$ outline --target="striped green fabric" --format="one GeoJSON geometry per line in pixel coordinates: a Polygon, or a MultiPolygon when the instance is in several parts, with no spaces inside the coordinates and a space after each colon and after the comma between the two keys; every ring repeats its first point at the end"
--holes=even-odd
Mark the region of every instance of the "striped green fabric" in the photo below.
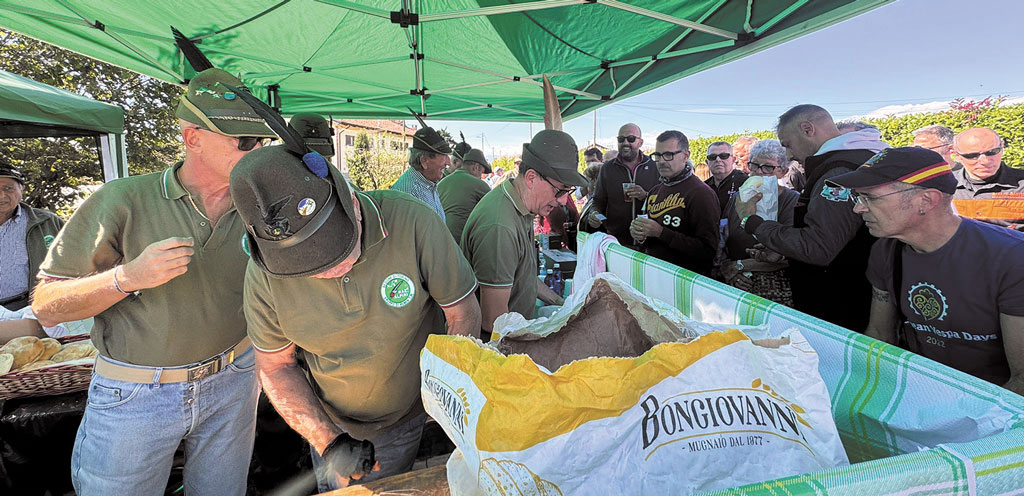
{"type": "MultiPolygon", "coordinates": [[[[781,479],[713,493],[724,495],[761,495],[832,494],[855,495],[895,494],[920,495],[995,495],[1024,494],[1024,397],[920,356],[826,322],[613,243],[604,253],[607,270],[647,295],[673,305],[689,317],[706,322],[748,325],[767,325],[773,334],[797,327],[819,354],[819,370],[831,396],[833,415],[852,465],[800,476],[781,479]]],[[[581,233],[577,239],[582,247],[589,235],[581,233]]],[[[840,289],[835,304],[844,304],[840,289]]]]}

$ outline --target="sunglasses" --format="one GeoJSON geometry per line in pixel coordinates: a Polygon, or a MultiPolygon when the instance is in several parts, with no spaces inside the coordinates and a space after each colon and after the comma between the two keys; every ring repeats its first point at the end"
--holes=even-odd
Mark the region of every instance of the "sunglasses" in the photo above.
{"type": "Polygon", "coordinates": [[[1003,147],[1000,146],[983,152],[969,153],[964,153],[956,152],[962,158],[970,160],[978,159],[982,155],[989,156],[989,157],[997,155],[1003,151],[1003,147]]]}
{"type": "Polygon", "coordinates": [[[756,170],[760,170],[769,173],[773,173],[779,166],[764,164],[760,164],[752,162],[748,162],[748,167],[750,171],[756,170]]]}
{"type": "Polygon", "coordinates": [[[567,189],[563,189],[556,186],[547,178],[541,175],[541,176],[555,191],[555,199],[558,199],[564,196],[573,193],[576,189],[575,185],[567,189]]]}
{"type": "Polygon", "coordinates": [[[620,143],[624,143],[622,142],[627,141],[630,143],[634,143],[639,137],[632,135],[628,135],[630,136],[617,136],[617,141],[620,143]]]}
{"type": "MultiPolygon", "coordinates": [[[[264,146],[270,141],[270,138],[258,137],[231,137],[237,140],[237,149],[241,151],[252,151],[257,145],[264,146]]],[[[221,134],[210,130],[199,127],[193,127],[193,129],[209,132],[216,134],[221,134]]]]}
{"type": "Polygon", "coordinates": [[[649,155],[654,161],[660,161],[662,160],[666,162],[672,161],[676,155],[682,153],[683,149],[670,152],[655,152],[649,155]]]}
{"type": "Polygon", "coordinates": [[[721,153],[717,154],[707,154],[707,162],[713,162],[716,158],[724,161],[728,159],[733,155],[730,153],[721,153]]]}

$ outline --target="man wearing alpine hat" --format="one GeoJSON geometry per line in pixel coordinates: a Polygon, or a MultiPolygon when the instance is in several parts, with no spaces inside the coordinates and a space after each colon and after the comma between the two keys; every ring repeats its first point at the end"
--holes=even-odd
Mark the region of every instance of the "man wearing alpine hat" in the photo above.
{"type": "Polygon", "coordinates": [[[455,160],[460,165],[438,184],[438,194],[445,211],[445,222],[456,242],[460,242],[463,229],[470,214],[477,204],[491,189],[482,178],[484,174],[490,174],[492,170],[481,150],[477,149],[470,149],[461,160],[455,160]]]}
{"type": "Polygon", "coordinates": [[[462,141],[455,145],[452,153],[450,166],[444,170],[444,177],[446,177],[455,171],[463,168],[463,163],[466,156],[472,148],[471,146],[463,137],[462,141]]]}
{"type": "Polygon", "coordinates": [[[315,151],[325,158],[329,158],[335,156],[335,150],[333,141],[334,131],[331,127],[328,121],[318,114],[310,113],[297,113],[290,118],[289,125],[299,133],[303,137],[303,141],[310,150],[315,151]]]}
{"type": "Polygon", "coordinates": [[[872,246],[866,275],[873,289],[870,319],[865,334],[895,344],[903,335],[909,350],[1015,392],[1024,394],[1024,233],[956,215],[951,203],[958,184],[950,167],[938,153],[918,146],[883,150],[855,171],[834,177],[829,182],[853,190],[850,195],[871,234],[881,239],[872,246]]]}
{"type": "Polygon", "coordinates": [[[164,492],[178,445],[185,443],[184,487],[188,494],[244,495],[253,444],[258,386],[242,308],[242,282],[248,258],[240,241],[245,230],[230,197],[228,178],[237,161],[274,134],[234,90],[242,82],[221,69],[206,69],[192,79],[177,108],[186,158],[162,172],[119,179],[106,184],[84,202],[57,236],[40,271],[41,281],[35,292],[32,308],[42,326],[95,317],[91,337],[99,352],[71,460],[73,485],[79,495],[150,495],[164,492]]]}
{"type": "Polygon", "coordinates": [[[352,192],[340,172],[324,163],[320,168],[307,167],[308,154],[301,159],[284,135],[286,146],[266,147],[240,161],[231,174],[231,190],[248,230],[247,242],[252,257],[245,274],[244,310],[263,388],[285,421],[309,442],[321,492],[346,486],[351,479],[371,480],[409,471],[414,461],[426,416],[420,399],[419,354],[429,334],[443,332],[446,320],[449,334],[478,335],[481,314],[474,294],[477,280],[440,218],[421,202],[396,191],[352,192]],[[301,353],[309,371],[303,371],[295,354],[301,353]]]}
{"type": "Polygon", "coordinates": [[[517,312],[529,319],[533,318],[537,297],[548,304],[561,305],[565,301],[537,278],[538,255],[533,236],[533,222],[536,215],[545,216],[568,200],[576,187],[590,184],[578,171],[578,150],[571,136],[561,131],[544,130],[537,133],[531,142],[523,145],[522,160],[517,177],[501,183],[483,197],[470,215],[462,235],[461,245],[475,272],[480,285],[480,301],[483,331],[490,334],[495,319],[500,315],[509,312],[517,312]]]}
{"type": "Polygon", "coordinates": [[[423,126],[413,134],[413,146],[409,150],[408,162],[410,166],[389,189],[403,192],[411,195],[424,203],[440,216],[443,221],[445,217],[444,210],[438,195],[437,184],[443,177],[443,172],[451,163],[449,154],[453,152],[445,139],[431,127],[423,126]]]}

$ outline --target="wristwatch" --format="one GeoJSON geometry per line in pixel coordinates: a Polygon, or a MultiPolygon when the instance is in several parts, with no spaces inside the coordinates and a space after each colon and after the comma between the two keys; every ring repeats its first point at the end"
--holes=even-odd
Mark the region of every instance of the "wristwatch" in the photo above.
{"type": "Polygon", "coordinates": [[[744,266],[743,265],[742,260],[737,260],[736,263],[736,268],[738,272],[742,272],[744,270],[744,266]]]}

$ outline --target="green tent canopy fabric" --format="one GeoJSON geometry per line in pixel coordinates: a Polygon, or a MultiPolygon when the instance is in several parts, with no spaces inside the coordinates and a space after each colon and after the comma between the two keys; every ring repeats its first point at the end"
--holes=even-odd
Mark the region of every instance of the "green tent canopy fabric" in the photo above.
{"type": "Polygon", "coordinates": [[[0,137],[86,136],[124,133],[124,112],[122,108],[94,100],[4,71],[0,71],[0,137]]]}
{"type": "Polygon", "coordinates": [[[407,107],[426,117],[454,120],[541,121],[544,111],[541,77],[546,73],[555,87],[564,120],[706,69],[732,61],[886,4],[892,0],[491,0],[245,0],[140,2],[136,0],[10,0],[0,3],[0,26],[104,61],[171,82],[183,82],[195,74],[173,42],[171,24],[193,39],[215,65],[239,76],[254,93],[287,113],[310,112],[349,118],[409,118],[407,107]]]}

